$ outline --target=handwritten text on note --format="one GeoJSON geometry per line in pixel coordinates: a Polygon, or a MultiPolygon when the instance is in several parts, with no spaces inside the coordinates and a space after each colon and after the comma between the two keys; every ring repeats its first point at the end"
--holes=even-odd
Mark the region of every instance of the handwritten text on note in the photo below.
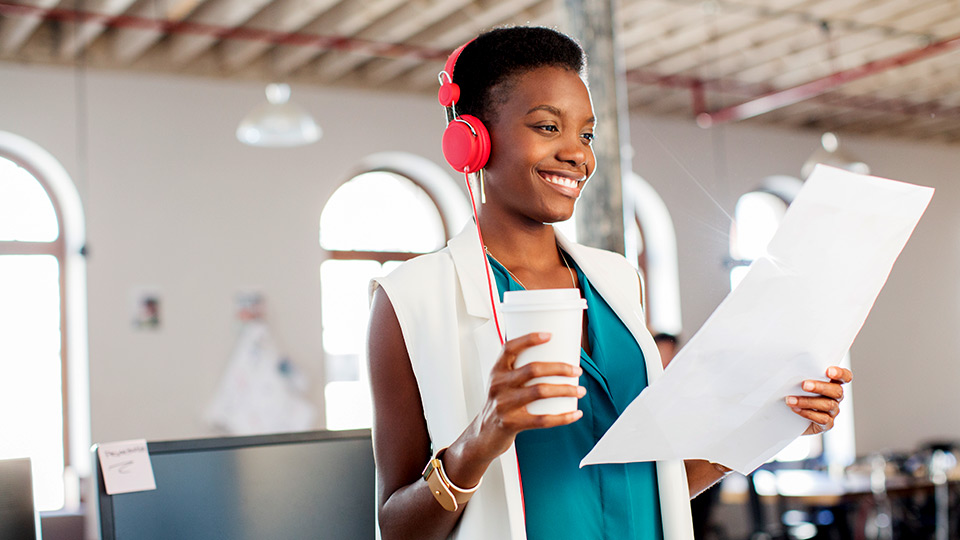
{"type": "Polygon", "coordinates": [[[97,451],[107,493],[111,495],[156,489],[155,480],[146,441],[141,439],[100,444],[97,451]]]}

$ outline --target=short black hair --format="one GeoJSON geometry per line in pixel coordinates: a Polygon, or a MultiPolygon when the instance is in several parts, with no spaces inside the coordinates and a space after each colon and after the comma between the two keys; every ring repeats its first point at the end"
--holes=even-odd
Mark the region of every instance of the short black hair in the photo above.
{"type": "Polygon", "coordinates": [[[463,49],[455,64],[452,80],[460,87],[461,93],[456,106],[458,114],[470,114],[487,123],[492,122],[496,114],[496,107],[506,99],[504,94],[512,85],[516,76],[541,67],[557,67],[575,72],[583,77],[585,65],[585,57],[582,47],[570,37],[558,31],[544,27],[504,27],[491,30],[480,35],[463,49]]]}

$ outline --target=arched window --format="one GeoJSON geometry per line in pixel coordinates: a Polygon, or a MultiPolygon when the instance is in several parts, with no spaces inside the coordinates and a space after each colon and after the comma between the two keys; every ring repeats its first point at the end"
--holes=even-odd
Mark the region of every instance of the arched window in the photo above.
{"type": "Polygon", "coordinates": [[[341,185],[329,198],[322,211],[320,222],[320,244],[328,253],[328,259],[321,264],[322,334],[325,363],[325,404],[327,429],[352,429],[371,426],[371,408],[365,362],[362,358],[368,314],[368,284],[371,279],[387,273],[403,261],[444,247],[447,241],[469,219],[467,200],[452,178],[432,162],[409,154],[387,153],[372,156],[361,165],[360,172],[341,185]]]}
{"type": "Polygon", "coordinates": [[[637,174],[630,172],[625,175],[625,192],[633,208],[636,227],[634,232],[637,249],[637,265],[644,278],[647,321],[652,333],[679,336],[682,330],[676,236],[670,215],[665,204],[653,187],[637,174]]]}
{"type": "MultiPolygon", "coordinates": [[[[802,186],[802,181],[798,178],[782,175],[766,177],[757,190],[742,195],[737,202],[730,234],[731,289],[735,289],[746,274],[749,266],[754,260],[766,254],[767,247],[792,202],[802,186]]],[[[809,437],[800,437],[776,456],[775,461],[798,461],[821,459],[829,464],[849,465],[855,458],[852,391],[848,386],[845,390],[845,398],[841,406],[845,410],[837,419],[834,428],[823,436],[809,437]]],[[[849,368],[849,353],[840,364],[849,368]]]]}
{"type": "Polygon", "coordinates": [[[64,480],[65,468],[80,474],[88,474],[89,414],[86,368],[85,288],[81,253],[83,229],[78,195],[65,172],[52,156],[31,142],[12,134],[0,132],[0,434],[0,458],[31,457],[33,468],[36,504],[42,510],[63,508],[65,495],[64,480]]]}

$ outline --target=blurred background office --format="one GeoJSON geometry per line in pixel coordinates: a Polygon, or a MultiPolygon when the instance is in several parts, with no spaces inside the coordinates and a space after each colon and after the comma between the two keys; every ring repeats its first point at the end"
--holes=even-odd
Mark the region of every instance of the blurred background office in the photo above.
{"type": "MultiPolygon", "coordinates": [[[[486,28],[502,24],[543,24],[578,33],[584,4],[568,0],[0,0],[0,434],[0,458],[32,457],[37,505],[46,512],[79,512],[81,486],[91,483],[90,443],[142,438],[157,440],[305,430],[367,428],[371,417],[362,356],[368,279],[411,257],[440,248],[469,218],[462,180],[443,162],[439,142],[445,119],[436,99],[437,75],[449,51],[486,28]]],[[[624,0],[600,3],[612,7],[612,55],[590,58],[591,68],[608,77],[619,125],[622,198],[624,250],[646,275],[649,324],[665,352],[682,347],[760,254],[813,164],[819,162],[936,188],[937,192],[848,356],[857,378],[832,439],[807,438],[751,478],[735,478],[703,513],[703,538],[790,537],[924,538],[959,537],[953,517],[938,529],[936,503],[956,513],[954,441],[960,440],[960,418],[952,404],[960,378],[960,2],[954,0],[624,0]]],[[[563,226],[589,243],[590,233],[573,220],[563,226]]],[[[592,83],[596,101],[604,83],[592,83]]]]}

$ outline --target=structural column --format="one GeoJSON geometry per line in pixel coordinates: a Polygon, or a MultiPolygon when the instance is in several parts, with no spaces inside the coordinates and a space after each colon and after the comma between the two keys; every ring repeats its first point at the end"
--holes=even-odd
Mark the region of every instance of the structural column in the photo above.
{"type": "Polygon", "coordinates": [[[598,168],[579,199],[576,212],[578,240],[584,244],[625,254],[629,260],[636,261],[636,244],[634,227],[624,225],[633,221],[632,211],[625,213],[622,173],[631,170],[629,156],[624,156],[623,148],[630,148],[626,86],[623,67],[623,55],[615,36],[615,0],[562,0],[566,31],[580,42],[587,54],[589,83],[597,120],[595,149],[598,168]]]}

